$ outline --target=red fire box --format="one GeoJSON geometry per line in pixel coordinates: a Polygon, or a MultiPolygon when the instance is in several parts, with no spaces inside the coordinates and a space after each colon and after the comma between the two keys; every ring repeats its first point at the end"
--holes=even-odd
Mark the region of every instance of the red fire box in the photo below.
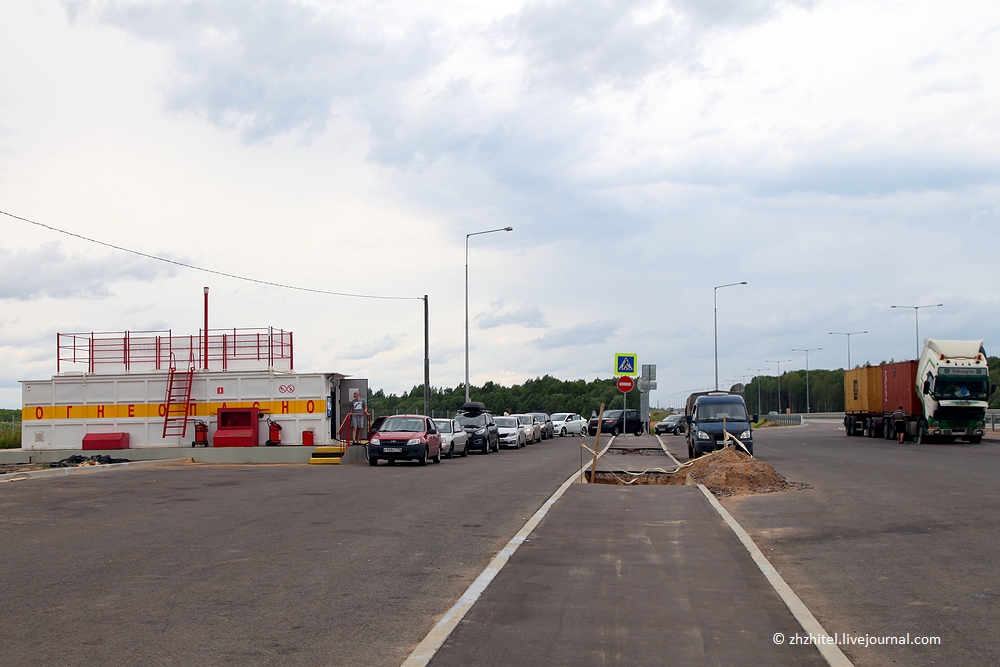
{"type": "Polygon", "coordinates": [[[259,408],[219,408],[218,413],[218,421],[217,428],[213,441],[213,447],[250,447],[259,445],[259,408]]]}
{"type": "Polygon", "coordinates": [[[112,432],[108,433],[89,433],[84,435],[82,446],[83,450],[105,450],[126,449],[130,448],[129,434],[124,432],[112,432]]]}

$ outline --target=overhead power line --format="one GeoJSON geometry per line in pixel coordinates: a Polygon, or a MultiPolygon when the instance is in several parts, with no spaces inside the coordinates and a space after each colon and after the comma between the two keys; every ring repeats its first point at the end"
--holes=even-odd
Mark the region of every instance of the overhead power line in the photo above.
{"type": "Polygon", "coordinates": [[[290,285],[243,276],[198,266],[175,260],[146,253],[89,237],[32,220],[4,211],[0,210],[0,214],[55,232],[123,252],[189,269],[242,281],[286,289],[312,293],[355,298],[393,300],[423,300],[423,297],[392,296],[356,294],[290,285]]]}

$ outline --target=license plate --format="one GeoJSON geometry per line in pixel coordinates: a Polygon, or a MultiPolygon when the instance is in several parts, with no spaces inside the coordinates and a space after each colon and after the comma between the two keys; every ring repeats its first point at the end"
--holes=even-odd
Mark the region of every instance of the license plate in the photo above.
{"type": "Polygon", "coordinates": [[[382,451],[384,452],[382,453],[401,453],[403,448],[399,447],[383,447],[382,451]]]}

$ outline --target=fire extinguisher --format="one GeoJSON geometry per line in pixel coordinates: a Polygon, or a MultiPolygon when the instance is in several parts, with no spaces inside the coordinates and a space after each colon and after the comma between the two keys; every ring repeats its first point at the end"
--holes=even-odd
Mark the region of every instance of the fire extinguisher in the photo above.
{"type": "Polygon", "coordinates": [[[208,436],[209,429],[206,422],[199,420],[195,420],[194,424],[195,432],[195,439],[192,443],[192,447],[196,447],[200,446],[205,447],[209,447],[208,436]]]}
{"type": "Polygon", "coordinates": [[[269,437],[265,444],[268,446],[276,446],[281,444],[281,435],[280,433],[282,429],[281,425],[269,418],[267,420],[269,437]]]}

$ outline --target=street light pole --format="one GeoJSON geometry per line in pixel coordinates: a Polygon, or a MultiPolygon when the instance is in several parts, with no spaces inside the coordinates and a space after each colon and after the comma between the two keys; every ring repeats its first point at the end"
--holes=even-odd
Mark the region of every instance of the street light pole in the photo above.
{"type": "Polygon", "coordinates": [[[933,304],[917,306],[902,306],[892,305],[891,308],[909,308],[914,309],[915,315],[916,339],[916,358],[919,359],[920,355],[919,322],[918,312],[920,308],[941,307],[945,304],[940,303],[936,304],[933,304]]]}
{"type": "Polygon", "coordinates": [[[761,399],[761,389],[760,372],[762,371],[769,370],[769,368],[762,368],[758,369],[747,369],[756,373],[755,381],[758,385],[758,397],[757,412],[762,414],[761,399]]]}
{"type": "Polygon", "coordinates": [[[809,370],[808,353],[811,351],[815,351],[822,350],[822,348],[793,348],[792,351],[802,351],[806,353],[806,373],[807,395],[807,414],[811,413],[810,412],[809,382],[809,370]]]}
{"type": "Polygon", "coordinates": [[[850,336],[858,334],[867,334],[869,331],[857,331],[853,332],[829,332],[829,335],[845,335],[847,338],[847,344],[848,362],[846,370],[850,370],[853,368],[851,364],[850,343],[850,336]]]}
{"type": "Polygon", "coordinates": [[[470,381],[469,358],[469,241],[470,237],[485,234],[504,231],[508,232],[513,230],[513,227],[507,227],[481,231],[472,233],[466,235],[465,264],[465,401],[469,403],[470,397],[469,383],[470,381]]]}
{"type": "Polygon", "coordinates": [[[719,391],[718,360],[718,347],[717,324],[717,289],[739,285],[746,285],[747,281],[742,281],[714,287],[713,291],[714,303],[714,349],[715,371],[715,390],[719,391]]]}
{"type": "Polygon", "coordinates": [[[780,363],[786,362],[790,362],[792,360],[764,360],[768,363],[776,363],[777,373],[777,391],[778,409],[778,413],[781,414],[780,393],[780,363]]]}

